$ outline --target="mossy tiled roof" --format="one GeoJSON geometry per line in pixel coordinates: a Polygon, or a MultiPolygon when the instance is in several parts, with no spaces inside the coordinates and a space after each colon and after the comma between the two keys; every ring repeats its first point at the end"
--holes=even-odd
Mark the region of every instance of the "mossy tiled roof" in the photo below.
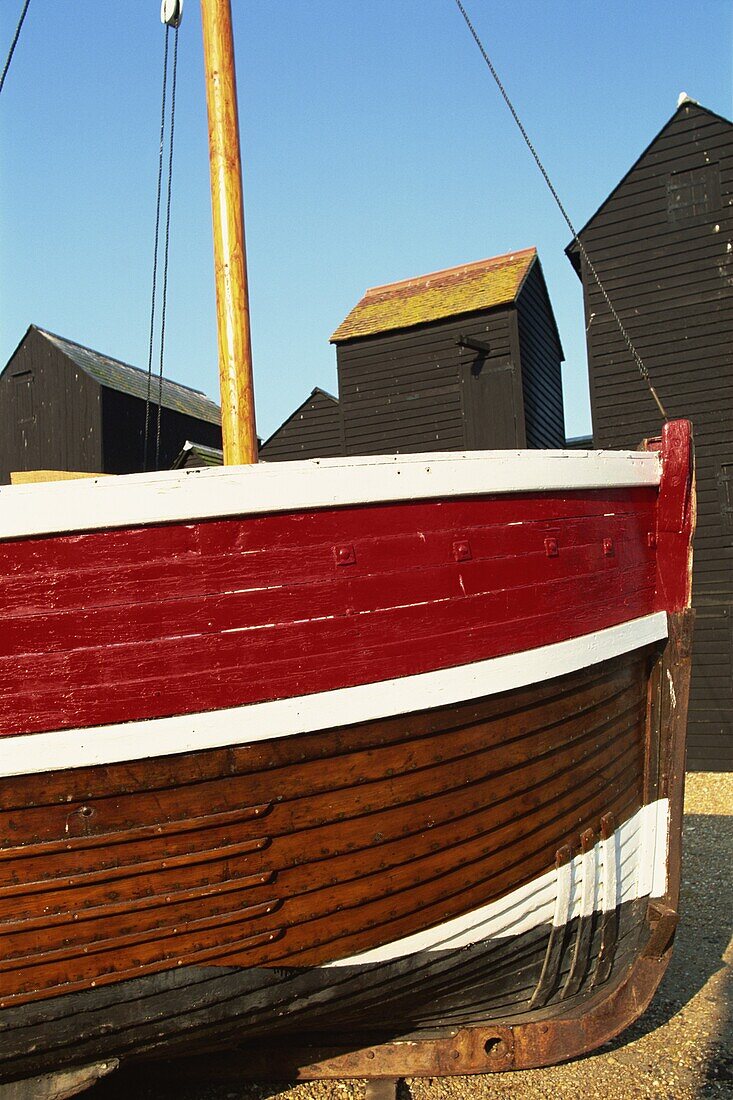
{"type": "Polygon", "coordinates": [[[491,308],[514,302],[536,256],[536,249],[532,248],[444,270],[407,280],[369,289],[330,338],[334,343],[396,329],[407,328],[467,313],[491,308]]]}

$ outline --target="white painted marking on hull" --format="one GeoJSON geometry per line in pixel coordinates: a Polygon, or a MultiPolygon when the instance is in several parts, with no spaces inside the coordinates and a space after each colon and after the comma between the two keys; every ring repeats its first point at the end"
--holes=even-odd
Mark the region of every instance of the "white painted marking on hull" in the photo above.
{"type": "Polygon", "coordinates": [[[471,700],[551,679],[632,651],[667,637],[667,614],[659,612],[623,624],[558,643],[456,667],[395,679],[291,698],[202,713],[93,727],[2,737],[0,741],[0,777],[155,757],[233,745],[241,745],[363,722],[471,700]]]}
{"type": "Polygon", "coordinates": [[[558,928],[564,926],[568,921],[571,908],[571,897],[578,878],[575,868],[575,859],[560,866],[556,873],[556,889],[555,904],[553,916],[553,925],[558,928]]]}
{"type": "Polygon", "coordinates": [[[579,916],[586,917],[594,912],[596,904],[596,887],[598,872],[597,864],[598,860],[598,846],[596,845],[580,857],[582,865],[581,875],[582,881],[582,888],[579,916]]]}
{"type": "Polygon", "coordinates": [[[655,853],[653,861],[653,875],[649,894],[653,897],[661,897],[667,893],[669,868],[667,854],[670,817],[670,807],[667,798],[645,807],[649,813],[654,815],[654,837],[655,853]]]}
{"type": "Polygon", "coordinates": [[[654,452],[501,450],[482,452],[373,456],[258,464],[253,466],[194,469],[2,487],[0,491],[0,539],[107,528],[306,510],[396,501],[447,499],[459,496],[649,486],[660,484],[661,458],[654,452]]]}
{"type": "MultiPolygon", "coordinates": [[[[619,853],[617,847],[618,834],[614,832],[608,839],[601,841],[601,856],[603,868],[603,912],[612,912],[616,907],[619,901],[617,888],[618,884],[618,871],[619,853]]],[[[638,850],[638,846],[634,846],[634,855],[638,850]]]]}
{"type": "Polygon", "coordinates": [[[607,900],[613,896],[619,904],[642,896],[659,897],[666,893],[669,802],[665,799],[642,808],[619,827],[608,841],[599,841],[590,852],[579,855],[559,869],[554,869],[495,902],[434,927],[354,956],[335,960],[327,965],[331,967],[387,962],[421,951],[455,950],[482,941],[517,935],[543,925],[563,924],[587,912],[587,900],[591,893],[583,881],[583,871],[592,868],[595,874],[592,893],[595,907],[605,909],[607,900]],[[614,867],[612,883],[603,858],[607,845],[621,856],[620,868],[616,870],[614,858],[608,860],[614,867]],[[654,866],[646,869],[644,879],[640,873],[640,860],[654,851],[654,866]],[[637,889],[643,880],[651,886],[650,891],[640,896],[637,889]],[[642,843],[628,844],[629,837],[641,835],[642,843]],[[652,844],[645,843],[649,833],[652,837],[652,844]]]}

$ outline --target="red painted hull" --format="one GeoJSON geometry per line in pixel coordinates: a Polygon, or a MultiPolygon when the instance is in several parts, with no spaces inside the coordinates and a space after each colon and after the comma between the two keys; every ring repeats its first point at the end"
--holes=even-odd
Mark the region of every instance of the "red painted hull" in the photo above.
{"type": "Polygon", "coordinates": [[[97,532],[1,544],[0,589],[5,625],[0,640],[0,733],[7,735],[205,711],[406,676],[545,645],[633,619],[659,609],[655,546],[656,489],[632,489],[399,504],[97,532]]]}

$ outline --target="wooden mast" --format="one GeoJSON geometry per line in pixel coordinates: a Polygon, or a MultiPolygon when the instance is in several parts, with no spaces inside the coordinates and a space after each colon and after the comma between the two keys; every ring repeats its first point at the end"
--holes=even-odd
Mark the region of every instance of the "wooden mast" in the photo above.
{"type": "Polygon", "coordinates": [[[242,189],[241,164],[230,0],[201,0],[204,57],[207,93],[213,228],[224,464],[253,463],[257,461],[257,441],[255,423],[242,189]]]}

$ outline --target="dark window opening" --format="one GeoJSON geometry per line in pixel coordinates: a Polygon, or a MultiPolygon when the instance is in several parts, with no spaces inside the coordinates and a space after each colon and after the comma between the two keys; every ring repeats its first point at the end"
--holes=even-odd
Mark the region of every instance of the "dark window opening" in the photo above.
{"type": "Polygon", "coordinates": [[[32,386],[33,378],[32,373],[30,371],[13,375],[17,416],[17,423],[25,423],[34,421],[33,391],[32,386]]]}
{"type": "Polygon", "coordinates": [[[674,224],[680,224],[708,216],[719,210],[721,206],[721,192],[719,167],[716,163],[700,168],[671,174],[667,184],[667,199],[668,217],[674,224]]]}

